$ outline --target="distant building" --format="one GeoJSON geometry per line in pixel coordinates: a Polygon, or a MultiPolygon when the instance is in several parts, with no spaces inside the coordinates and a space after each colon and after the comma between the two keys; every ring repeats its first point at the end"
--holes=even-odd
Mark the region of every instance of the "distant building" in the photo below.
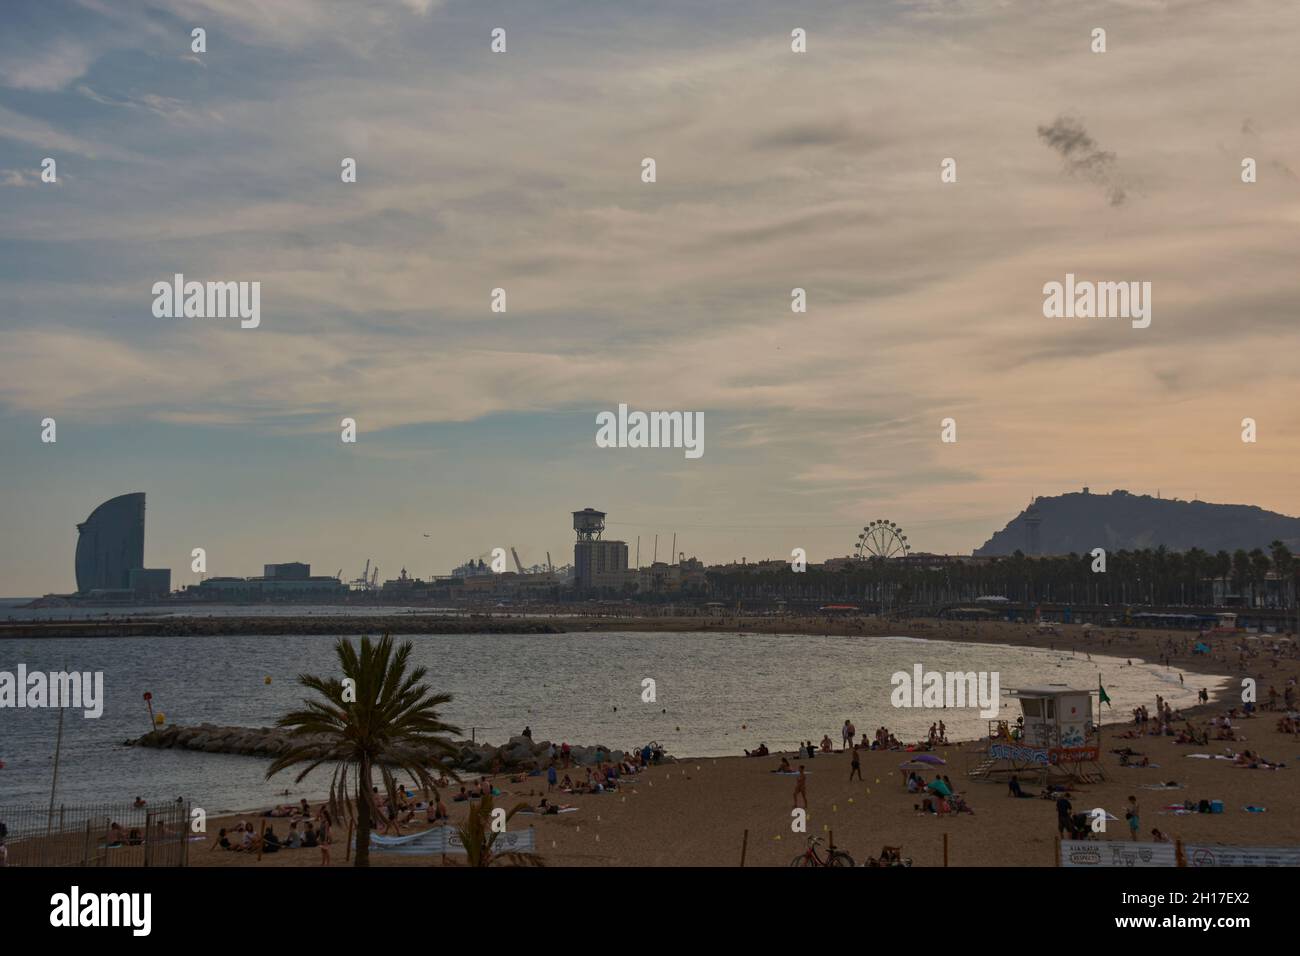
{"type": "Polygon", "coordinates": [[[581,590],[623,590],[626,584],[636,583],[635,577],[629,574],[628,561],[628,548],[626,542],[614,540],[602,540],[605,513],[588,508],[572,513],[576,538],[574,556],[574,586],[581,590]]]}
{"type": "Polygon", "coordinates": [[[207,578],[189,591],[204,600],[230,600],[255,601],[305,597],[322,598],[341,598],[349,592],[347,586],[336,577],[322,576],[287,576],[276,574],[245,578],[224,576],[207,578]]]}
{"type": "Polygon", "coordinates": [[[609,589],[622,590],[624,584],[630,581],[628,562],[628,548],[626,542],[614,540],[587,540],[575,542],[575,586],[581,589],[609,589]]]}
{"type": "Polygon", "coordinates": [[[125,591],[131,588],[130,572],[143,567],[144,553],[145,493],[129,493],[111,499],[96,507],[85,521],[76,526],[79,533],[75,557],[75,569],[78,592],[83,593],[99,590],[125,591]]]}
{"type": "Polygon", "coordinates": [[[129,586],[135,598],[149,600],[167,597],[170,593],[170,569],[156,569],[134,568],[129,573],[129,586]]]}
{"type": "Polygon", "coordinates": [[[274,578],[278,580],[305,580],[310,578],[310,564],[297,562],[264,565],[264,578],[274,578]]]}

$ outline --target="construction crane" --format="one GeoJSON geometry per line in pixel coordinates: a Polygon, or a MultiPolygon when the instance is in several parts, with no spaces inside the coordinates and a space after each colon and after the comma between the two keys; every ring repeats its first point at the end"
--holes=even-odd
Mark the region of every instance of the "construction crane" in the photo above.
{"type": "Polygon", "coordinates": [[[369,584],[370,589],[375,589],[377,586],[379,571],[378,565],[376,565],[372,573],[372,575],[369,584]]]}
{"type": "Polygon", "coordinates": [[[553,573],[554,567],[552,563],[551,556],[549,551],[546,552],[547,560],[547,568],[548,572],[553,573]]]}
{"type": "Polygon", "coordinates": [[[511,551],[515,565],[517,569],[518,573],[522,575],[526,573],[522,565],[516,550],[512,545],[511,551]]]}

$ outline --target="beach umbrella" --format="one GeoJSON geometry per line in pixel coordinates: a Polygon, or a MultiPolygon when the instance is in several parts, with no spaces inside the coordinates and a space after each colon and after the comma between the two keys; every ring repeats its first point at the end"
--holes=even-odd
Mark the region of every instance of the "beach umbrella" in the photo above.
{"type": "Polygon", "coordinates": [[[927,789],[946,797],[951,795],[952,791],[944,781],[940,779],[936,779],[927,785],[927,789]]]}
{"type": "Polygon", "coordinates": [[[922,753],[914,756],[912,759],[918,762],[934,765],[946,765],[946,760],[932,754],[922,753]]]}

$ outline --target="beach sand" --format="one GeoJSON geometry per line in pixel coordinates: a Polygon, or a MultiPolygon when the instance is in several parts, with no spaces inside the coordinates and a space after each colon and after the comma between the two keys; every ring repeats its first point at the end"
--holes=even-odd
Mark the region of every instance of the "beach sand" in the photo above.
{"type": "MultiPolygon", "coordinates": [[[[536,826],[538,852],[550,866],[738,866],[747,829],[746,866],[786,866],[805,846],[806,835],[790,832],[794,778],[771,773],[780,761],[777,754],[767,757],[684,758],[652,767],[630,779],[619,792],[590,795],[550,794],[551,801],[577,806],[579,811],[558,816],[515,816],[510,827],[536,826]]],[[[1070,798],[1077,813],[1101,806],[1114,816],[1102,840],[1130,840],[1124,817],[1128,796],[1136,796],[1140,809],[1140,839],[1148,840],[1152,826],[1182,841],[1263,846],[1300,846],[1300,738],[1276,731],[1278,714],[1262,711],[1253,718],[1234,720],[1238,741],[1211,740],[1207,746],[1177,745],[1172,737],[1118,738],[1133,722],[1103,705],[1104,732],[1101,761],[1107,780],[1076,789],[1070,798]],[[1225,760],[1188,758],[1189,753],[1221,754],[1249,749],[1288,767],[1279,770],[1245,769],[1225,760]],[[1224,813],[1179,815],[1164,809],[1167,804],[1221,799],[1224,813]],[[1124,746],[1147,755],[1154,767],[1125,769],[1110,751],[1124,746]],[[1170,780],[1182,785],[1176,790],[1145,789],[1170,780]],[[1266,807],[1265,813],[1246,813],[1245,805],[1266,807]]],[[[808,760],[808,834],[828,836],[860,863],[886,846],[899,846],[915,866],[943,866],[945,833],[950,866],[1054,866],[1057,811],[1053,800],[1010,798],[1005,782],[966,778],[977,745],[953,743],[934,751],[949,763],[941,768],[976,813],[940,817],[914,811],[919,798],[906,792],[898,767],[909,755],[896,751],[861,751],[863,782],[849,782],[850,756],[841,752],[808,760]]],[[[1194,643],[1195,633],[1106,630],[1101,637],[1086,637],[1078,627],[1058,626],[1058,635],[1043,634],[1026,625],[910,622],[860,629],[853,622],[835,621],[824,630],[804,622],[729,619],[724,629],[867,633],[1071,648],[1152,661],[1161,659],[1161,642],[1194,643]]],[[[1282,692],[1289,677],[1300,677],[1300,662],[1293,651],[1275,662],[1271,654],[1244,655],[1228,646],[1258,647],[1273,641],[1247,642],[1243,636],[1214,638],[1215,654],[1208,658],[1176,653],[1170,663],[1194,687],[1197,672],[1256,676],[1262,702],[1270,685],[1282,692]]],[[[191,866],[319,866],[320,851],[303,849],[255,857],[217,850],[191,843],[191,866]]],[[[524,801],[535,805],[545,791],[544,776],[519,784],[499,778],[498,808],[524,801]]],[[[372,851],[372,866],[440,865],[440,857],[394,856],[372,851]]],[[[1190,712],[1198,726],[1233,703],[1227,697],[1190,712]]],[[[259,825],[262,818],[243,815],[208,820],[209,838],[243,818],[259,825]]],[[[346,866],[345,828],[336,828],[332,865],[346,866]]],[[[699,618],[687,628],[655,618],[650,629],[701,629],[699,618]]],[[[453,821],[463,820],[466,804],[448,803],[453,821]]],[[[633,629],[637,622],[619,621],[609,629],[633,629]]],[[[1021,779],[1027,792],[1038,793],[1037,784],[1021,779]]],[[[282,838],[289,822],[273,820],[282,838]]],[[[818,728],[837,740],[838,727],[818,728]]]]}

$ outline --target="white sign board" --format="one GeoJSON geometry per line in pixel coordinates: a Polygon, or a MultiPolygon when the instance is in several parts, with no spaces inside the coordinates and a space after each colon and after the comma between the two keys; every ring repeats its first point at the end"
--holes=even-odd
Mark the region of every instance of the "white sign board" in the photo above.
{"type": "Polygon", "coordinates": [[[1253,867],[1276,866],[1300,866],[1300,847],[1253,847],[1186,844],[1183,848],[1188,867],[1253,867]]]}
{"type": "MultiPolygon", "coordinates": [[[[438,827],[431,830],[399,837],[391,837],[371,834],[370,846],[374,850],[405,855],[462,854],[466,853],[458,832],[450,827],[438,827]]],[[[531,827],[497,834],[493,847],[493,854],[515,852],[535,852],[535,830],[531,827]]]]}
{"type": "Polygon", "coordinates": [[[1176,867],[1175,845],[1171,843],[1147,843],[1112,840],[1108,841],[1061,841],[1061,866],[1073,867],[1176,867]]]}

